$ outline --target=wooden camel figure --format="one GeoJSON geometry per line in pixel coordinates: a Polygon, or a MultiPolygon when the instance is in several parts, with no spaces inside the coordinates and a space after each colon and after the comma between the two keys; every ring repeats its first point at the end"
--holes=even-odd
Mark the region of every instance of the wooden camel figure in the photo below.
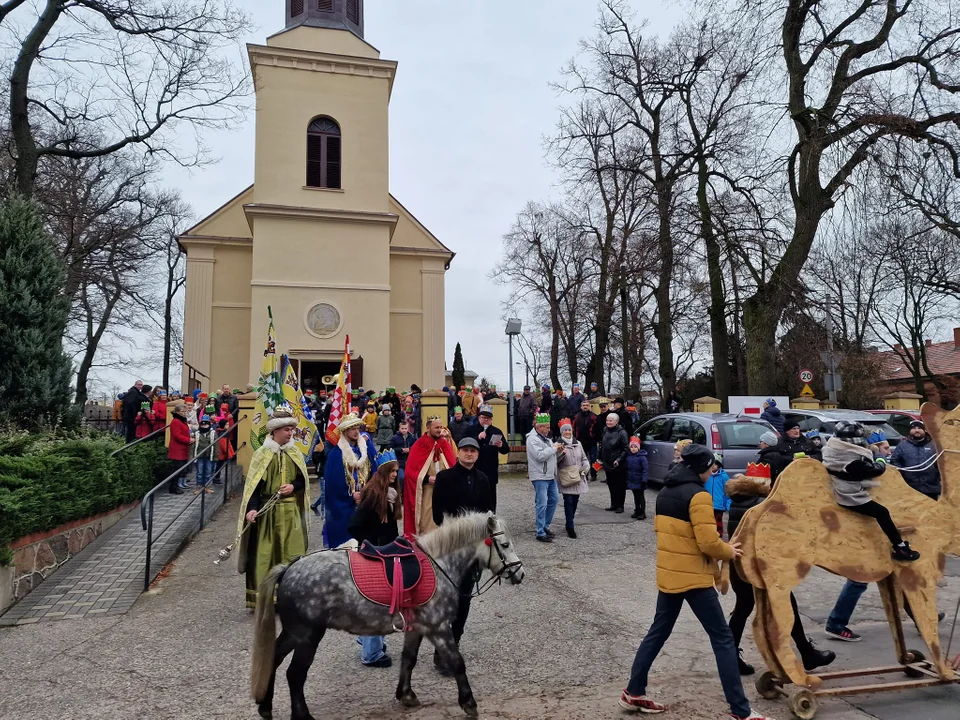
{"type": "Polygon", "coordinates": [[[769,669],[780,678],[815,690],[822,683],[819,677],[807,674],[789,642],[793,619],[789,593],[803,581],[814,565],[859,582],[877,582],[895,643],[899,663],[911,662],[907,654],[899,611],[899,590],[906,597],[939,676],[946,681],[955,677],[941,650],[938,632],[936,597],[938,579],[942,576],[946,554],[960,554],[960,410],[947,411],[926,402],[921,413],[938,450],[945,450],[939,461],[943,492],[938,502],[908,487],[898,470],[890,466],[880,478],[881,486],[873,490],[874,499],[888,508],[901,533],[922,556],[914,563],[895,562],[891,557],[891,545],[875,520],[854,513],[836,504],[829,475],[821,463],[812,459],[796,459],[779,477],[768,499],[746,512],[731,542],[742,542],[743,555],[736,563],[741,576],[754,586],[756,601],[753,637],[769,669]]]}

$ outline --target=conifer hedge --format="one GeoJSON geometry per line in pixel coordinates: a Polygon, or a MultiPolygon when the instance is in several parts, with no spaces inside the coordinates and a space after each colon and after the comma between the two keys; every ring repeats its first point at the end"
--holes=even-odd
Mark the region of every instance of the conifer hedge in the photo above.
{"type": "Polygon", "coordinates": [[[57,437],[41,434],[24,434],[0,436],[0,565],[10,563],[12,555],[7,546],[13,541],[30,534],[51,529],[65,523],[108,511],[138,499],[164,477],[166,466],[166,449],[161,441],[146,441],[112,458],[110,454],[124,445],[118,436],[103,433],[92,436],[57,437]]]}

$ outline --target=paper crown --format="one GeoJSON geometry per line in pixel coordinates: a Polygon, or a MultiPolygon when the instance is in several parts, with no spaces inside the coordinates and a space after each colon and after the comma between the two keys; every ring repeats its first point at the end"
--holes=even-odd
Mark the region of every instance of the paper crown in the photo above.
{"type": "Polygon", "coordinates": [[[487,404],[482,404],[478,410],[478,414],[487,414],[492,417],[493,415],[493,409],[491,405],[487,404]]]}
{"type": "Polygon", "coordinates": [[[771,479],[771,469],[769,464],[765,463],[749,463],[745,472],[745,476],[761,478],[769,480],[771,479]]]}
{"type": "Polygon", "coordinates": [[[550,424],[551,421],[549,413],[538,413],[535,417],[535,424],[550,424]]]}
{"type": "Polygon", "coordinates": [[[463,413],[463,408],[459,406],[456,406],[454,409],[454,413],[463,413]]]}
{"type": "Polygon", "coordinates": [[[559,426],[561,429],[566,426],[571,426],[572,428],[572,423],[569,418],[562,418],[559,423],[559,426]]]}
{"type": "Polygon", "coordinates": [[[887,441],[887,439],[884,432],[880,431],[873,431],[866,439],[867,443],[871,445],[887,441]]]}
{"type": "Polygon", "coordinates": [[[376,463],[378,468],[387,463],[397,463],[398,461],[395,451],[392,449],[388,449],[379,453],[376,458],[376,463]]]}

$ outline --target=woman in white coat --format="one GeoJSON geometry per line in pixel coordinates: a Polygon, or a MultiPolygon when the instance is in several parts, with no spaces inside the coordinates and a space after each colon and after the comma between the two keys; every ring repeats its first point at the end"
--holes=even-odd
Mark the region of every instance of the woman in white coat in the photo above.
{"type": "Polygon", "coordinates": [[[588,481],[590,465],[586,450],[582,444],[574,438],[572,425],[569,419],[563,419],[560,423],[560,438],[562,445],[561,453],[558,459],[557,479],[560,492],[563,498],[566,530],[570,538],[577,538],[574,521],[580,495],[588,491],[588,481]]]}

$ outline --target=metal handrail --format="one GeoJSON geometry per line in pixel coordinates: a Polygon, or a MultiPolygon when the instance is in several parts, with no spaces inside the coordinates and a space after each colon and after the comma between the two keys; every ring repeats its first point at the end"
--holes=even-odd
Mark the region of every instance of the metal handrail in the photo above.
{"type": "MultiPolygon", "coordinates": [[[[144,520],[144,529],[147,534],[144,579],[144,591],[148,590],[152,579],[151,574],[152,548],[156,541],[180,519],[183,514],[199,500],[200,504],[199,529],[203,531],[206,513],[206,490],[208,486],[204,486],[168,523],[163,529],[154,536],[153,531],[153,526],[155,495],[149,493],[149,500],[144,502],[141,506],[141,517],[144,518],[145,508],[149,505],[149,512],[144,520]]],[[[238,457],[235,453],[233,458],[223,464],[219,470],[211,476],[211,483],[232,465],[236,466],[238,457]]],[[[230,473],[226,471],[226,479],[223,483],[223,505],[227,503],[231,491],[230,473]]],[[[248,444],[244,442],[237,448],[237,452],[248,444]]],[[[190,466],[185,464],[184,468],[190,466]]]]}
{"type": "MultiPolygon", "coordinates": [[[[150,499],[160,490],[168,486],[169,482],[179,475],[186,471],[200,459],[200,455],[196,455],[184,465],[177,469],[149,491],[142,497],[140,512],[143,529],[147,530],[147,522],[145,512],[146,503],[150,499]]],[[[234,432],[239,425],[239,421],[232,427],[227,429],[221,434],[215,436],[214,442],[219,442],[219,440],[234,432]]],[[[249,416],[245,415],[239,419],[241,420],[245,419],[249,416]]]]}
{"type": "Polygon", "coordinates": [[[113,457],[120,453],[133,447],[140,443],[153,438],[161,433],[165,433],[170,426],[166,424],[163,428],[159,428],[143,438],[139,438],[123,446],[110,454],[110,457],[113,457]]]}

